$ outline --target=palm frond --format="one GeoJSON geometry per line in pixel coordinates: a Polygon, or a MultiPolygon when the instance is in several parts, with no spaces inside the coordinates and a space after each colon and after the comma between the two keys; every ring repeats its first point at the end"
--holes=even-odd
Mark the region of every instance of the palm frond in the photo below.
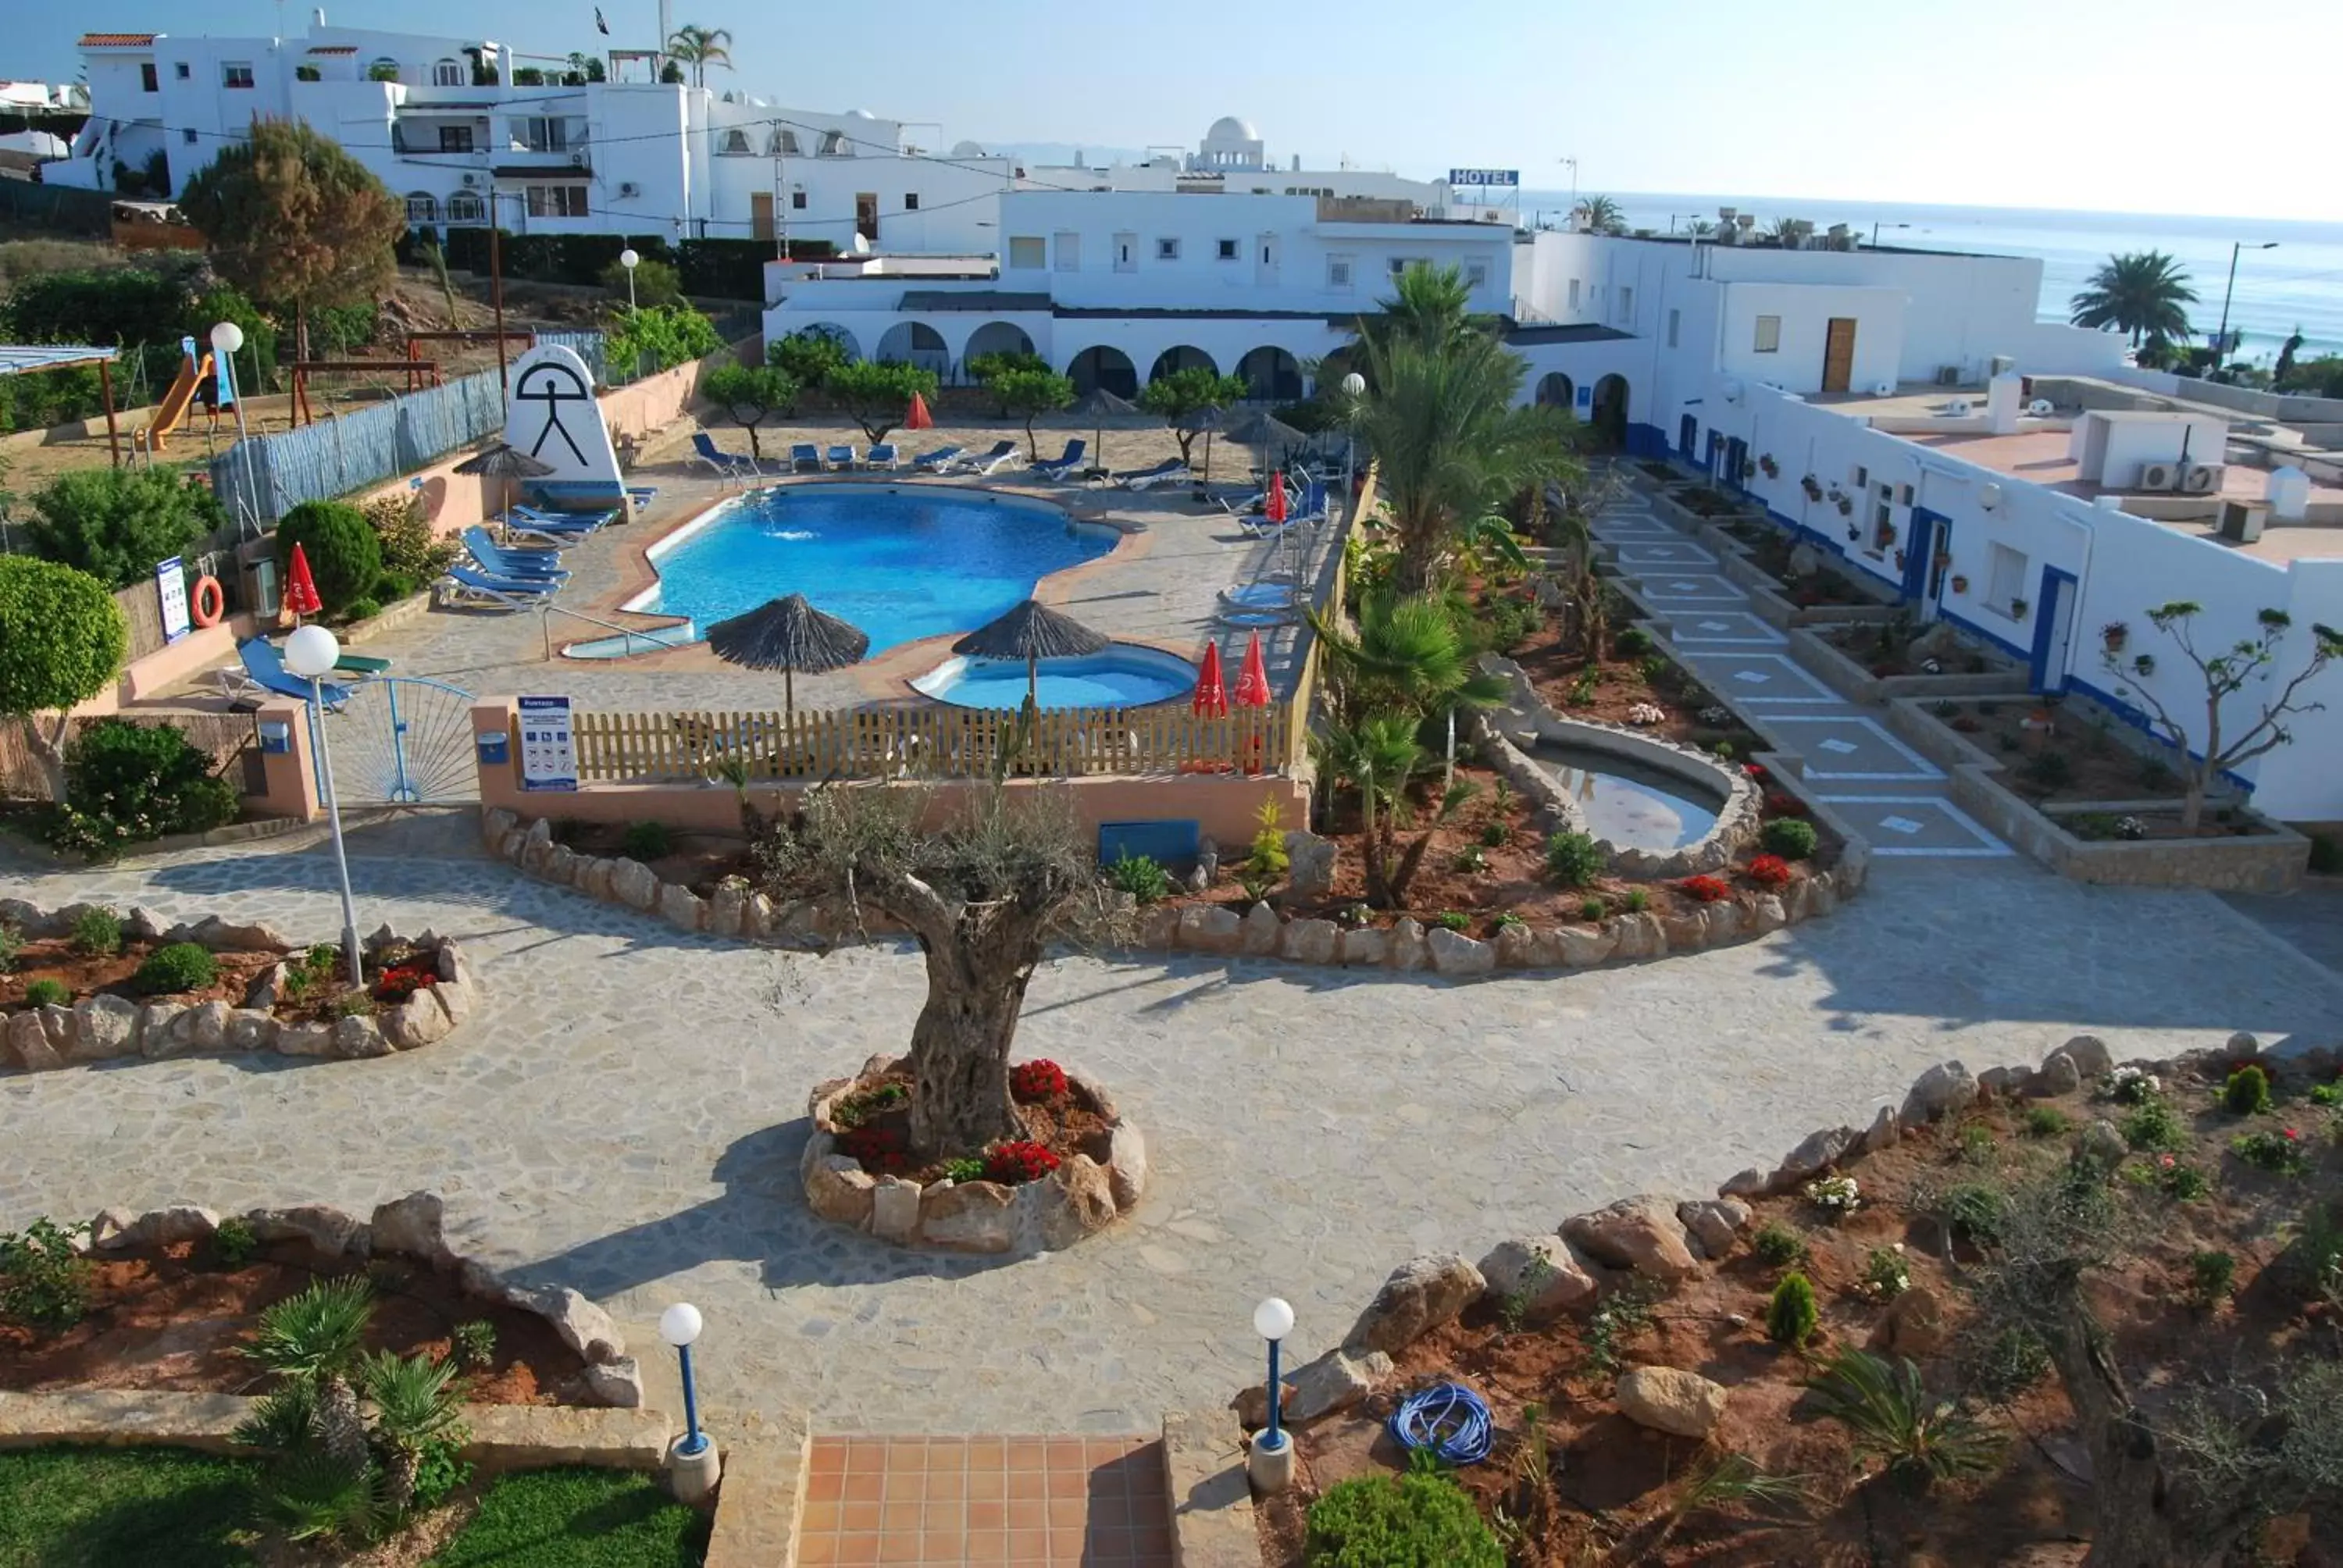
{"type": "Polygon", "coordinates": [[[261,1315],[255,1341],[245,1352],[270,1369],[297,1377],[314,1378],[344,1372],[357,1361],[373,1310],[370,1283],[362,1274],[319,1281],[307,1290],[266,1310],[261,1315]]]}
{"type": "Polygon", "coordinates": [[[2000,1435],[1949,1401],[1936,1401],[1926,1391],[1918,1367],[1908,1359],[1891,1360],[1867,1352],[1850,1350],[1835,1356],[1809,1388],[1819,1412],[1849,1427],[1858,1447],[1885,1458],[1888,1475],[1922,1488],[1936,1482],[1989,1473],[1997,1467],[2004,1445],[2000,1435]]]}
{"type": "Polygon", "coordinates": [[[412,1450],[433,1439],[447,1435],[459,1422],[467,1385],[452,1363],[426,1356],[401,1357],[386,1350],[368,1356],[359,1365],[359,1381],[367,1399],[374,1405],[376,1432],[386,1443],[412,1450]]]}
{"type": "Polygon", "coordinates": [[[283,1525],[287,1538],[298,1542],[335,1539],[363,1542],[376,1535],[384,1518],[377,1471],[369,1464],[351,1468],[318,1449],[291,1454],[268,1469],[256,1487],[263,1507],[283,1525]]]}
{"type": "Polygon", "coordinates": [[[315,1436],[317,1407],[316,1384],[305,1380],[294,1380],[254,1402],[250,1414],[233,1432],[231,1439],[238,1444],[288,1452],[304,1447],[315,1436]]]}

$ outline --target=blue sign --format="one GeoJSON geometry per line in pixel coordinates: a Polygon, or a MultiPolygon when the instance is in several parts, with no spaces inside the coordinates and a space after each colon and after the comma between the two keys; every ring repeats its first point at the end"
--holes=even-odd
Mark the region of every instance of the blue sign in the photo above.
{"type": "Polygon", "coordinates": [[[521,783],[525,790],[577,790],[578,779],[571,704],[568,697],[523,697],[518,699],[520,732],[521,783]]]}
{"type": "Polygon", "coordinates": [[[1517,188],[1520,183],[1519,170],[1483,168],[1451,168],[1446,182],[1453,186],[1517,188]]]}

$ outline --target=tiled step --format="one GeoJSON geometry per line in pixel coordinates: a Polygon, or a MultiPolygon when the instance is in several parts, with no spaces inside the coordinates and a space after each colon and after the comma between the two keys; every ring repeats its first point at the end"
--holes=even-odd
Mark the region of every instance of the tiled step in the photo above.
{"type": "Polygon", "coordinates": [[[812,1443],[796,1562],[799,1568],[872,1568],[878,1564],[1000,1568],[1172,1568],[1175,1556],[1162,1442],[1142,1438],[980,1436],[965,1438],[817,1437],[812,1443]]]}

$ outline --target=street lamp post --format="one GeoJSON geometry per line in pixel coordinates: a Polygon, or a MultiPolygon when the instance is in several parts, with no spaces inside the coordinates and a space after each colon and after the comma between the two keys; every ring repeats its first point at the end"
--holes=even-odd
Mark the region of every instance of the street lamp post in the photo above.
{"type": "Polygon", "coordinates": [[[712,1442],[699,1427],[691,1348],[702,1332],[705,1321],[698,1308],[679,1302],[664,1310],[657,1327],[661,1339],[679,1352],[681,1385],[688,1432],[676,1441],[669,1452],[670,1485],[679,1501],[698,1503],[712,1493],[720,1473],[719,1462],[712,1442]]]}
{"type": "MultiPolygon", "coordinates": [[[[2228,272],[2220,324],[2216,337],[2212,368],[2217,370],[2222,367],[2227,354],[2227,326],[2240,251],[2245,247],[2243,242],[2233,242],[2232,259],[2228,272]]],[[[2264,242],[2253,247],[2258,250],[2277,248],[2279,242],[2264,242]]]]}
{"type": "Polygon", "coordinates": [[[1341,386],[1348,400],[1346,415],[1346,481],[1355,495],[1357,483],[1357,472],[1355,463],[1355,423],[1360,400],[1366,391],[1366,381],[1360,373],[1353,371],[1344,375],[1341,386]]]}
{"type": "Polygon", "coordinates": [[[343,915],[343,941],[352,987],[364,989],[362,958],[333,771],[322,698],[322,678],[334,668],[340,656],[337,640],[327,628],[313,623],[297,628],[287,638],[282,663],[290,673],[311,682],[314,729],[318,742],[320,769],[339,884],[343,915]]]}
{"type": "Polygon", "coordinates": [[[625,273],[628,283],[629,311],[633,312],[636,307],[635,271],[641,259],[639,253],[630,246],[622,250],[618,258],[625,273]]]}
{"type": "Polygon", "coordinates": [[[1253,1439],[1248,1457],[1248,1475],[1254,1488],[1265,1493],[1283,1491],[1292,1484],[1295,1456],[1291,1437],[1281,1426],[1281,1345],[1295,1325],[1295,1315],[1289,1302],[1275,1297],[1263,1300],[1256,1308],[1252,1319],[1254,1330],[1268,1342],[1267,1421],[1264,1430],[1253,1439]]]}
{"type": "MultiPolygon", "coordinates": [[[[244,346],[246,337],[239,325],[229,319],[214,324],[208,334],[216,357],[226,359],[228,368],[228,383],[240,443],[246,438],[243,391],[236,382],[233,357],[244,346]]],[[[251,454],[246,453],[244,467],[245,499],[253,524],[256,528],[259,524],[256,497],[253,490],[251,454]]]]}

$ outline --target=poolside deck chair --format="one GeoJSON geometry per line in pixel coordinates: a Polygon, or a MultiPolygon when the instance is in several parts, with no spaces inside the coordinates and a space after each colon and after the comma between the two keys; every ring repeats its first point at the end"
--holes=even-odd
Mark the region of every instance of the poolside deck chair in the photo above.
{"type": "Polygon", "coordinates": [[[1086,439],[1076,437],[1069,439],[1063,452],[1059,457],[1034,462],[1031,466],[1032,470],[1053,481],[1061,480],[1081,465],[1087,450],[1086,439]]]}
{"type": "Polygon", "coordinates": [[[601,522],[588,519],[571,522],[528,512],[526,508],[516,508],[498,520],[506,536],[528,542],[528,548],[547,548],[556,550],[572,548],[605,526],[601,522]]]}
{"type": "Polygon", "coordinates": [[[900,465],[900,451],[893,442],[872,444],[866,452],[862,460],[862,467],[868,469],[894,471],[900,465]]]}
{"type": "Polygon", "coordinates": [[[922,472],[934,473],[946,471],[960,456],[964,448],[957,445],[949,445],[915,456],[911,461],[912,469],[922,472]]]}
{"type": "Polygon", "coordinates": [[[587,511],[546,508],[516,502],[508,510],[509,517],[528,522],[531,526],[548,531],[568,531],[582,535],[615,521],[619,514],[616,509],[587,511]]]}
{"type": "MultiPolygon", "coordinates": [[[[258,702],[272,697],[286,697],[307,702],[313,697],[310,683],[287,672],[282,663],[281,651],[265,638],[255,638],[238,645],[240,668],[221,669],[215,674],[223,695],[234,702],[258,702]]],[[[339,711],[351,699],[351,688],[346,684],[324,681],[317,691],[328,713],[339,711]]]]}
{"type": "Polygon", "coordinates": [[[1281,521],[1272,522],[1265,514],[1240,513],[1234,515],[1234,521],[1242,533],[1252,539],[1274,539],[1286,538],[1290,530],[1302,525],[1302,518],[1291,514],[1281,521]]]}
{"type": "Polygon", "coordinates": [[[488,608],[529,608],[548,600],[557,593],[560,585],[549,579],[513,579],[488,575],[470,567],[459,564],[451,566],[437,586],[444,604],[468,604],[488,608]]]}
{"type": "Polygon", "coordinates": [[[854,448],[850,445],[838,444],[828,447],[825,455],[826,467],[832,471],[851,471],[856,466],[854,448]]]}
{"type": "Polygon", "coordinates": [[[790,446],[790,471],[794,473],[820,472],[823,467],[820,449],[815,444],[800,443],[790,446]]]}
{"type": "Polygon", "coordinates": [[[701,431],[693,434],[692,446],[698,458],[721,477],[737,479],[762,476],[762,469],[753,457],[727,452],[717,447],[709,432],[701,431]]]}
{"type": "Polygon", "coordinates": [[[465,529],[461,537],[465,547],[487,576],[525,581],[541,580],[556,584],[566,582],[571,574],[558,565],[559,558],[557,551],[529,548],[508,548],[497,544],[483,527],[474,525],[465,529]]]}
{"type": "Polygon", "coordinates": [[[1018,445],[1012,440],[1001,440],[988,452],[962,459],[957,471],[981,476],[990,476],[1018,455],[1018,445]]]}
{"type": "Polygon", "coordinates": [[[1190,477],[1190,470],[1182,460],[1173,457],[1147,468],[1127,471],[1112,475],[1111,481],[1117,487],[1131,490],[1145,490],[1160,485],[1185,483],[1190,477]]]}

